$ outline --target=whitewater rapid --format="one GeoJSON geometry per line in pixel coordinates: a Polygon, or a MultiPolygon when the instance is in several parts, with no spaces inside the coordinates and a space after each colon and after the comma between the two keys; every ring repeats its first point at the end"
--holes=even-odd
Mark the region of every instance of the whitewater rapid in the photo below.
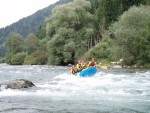
{"type": "MultiPolygon", "coordinates": [[[[84,107],[77,112],[92,112],[92,108],[94,113],[99,111],[104,112],[110,112],[114,113],[114,111],[119,113],[119,111],[124,113],[128,112],[137,113],[141,112],[144,113],[150,113],[150,74],[150,70],[126,69],[117,69],[103,70],[99,69],[95,76],[89,77],[78,77],[69,75],[69,67],[45,66],[14,66],[2,65],[0,72],[0,82],[5,81],[23,78],[30,80],[37,86],[32,88],[19,90],[6,89],[1,87],[0,96],[0,102],[4,101],[7,106],[9,98],[14,103],[16,98],[20,98],[19,102],[21,102],[26,105],[23,98],[36,99],[30,103],[36,105],[35,100],[43,98],[45,100],[49,100],[49,102],[59,102],[62,104],[65,102],[69,103],[73,110],[77,107],[73,105],[75,105],[77,102],[79,106],[84,107]]],[[[44,106],[45,105],[44,101],[40,100],[39,103],[44,106]]],[[[63,104],[62,106],[67,110],[67,105],[63,104]]],[[[69,109],[68,112],[75,112],[69,109]]],[[[5,111],[0,108],[1,112],[5,111]]],[[[56,103],[56,108],[53,106],[57,110],[57,104],[56,103]]],[[[48,111],[52,111],[49,108],[48,111]]],[[[18,107],[20,106],[18,103],[18,107]]],[[[63,111],[63,108],[59,108],[62,109],[63,111]]],[[[17,102],[16,105],[17,107],[17,102]]]]}

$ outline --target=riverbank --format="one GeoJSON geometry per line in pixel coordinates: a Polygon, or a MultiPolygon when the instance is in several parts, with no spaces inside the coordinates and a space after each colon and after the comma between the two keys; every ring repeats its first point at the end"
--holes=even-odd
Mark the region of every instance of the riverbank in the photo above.
{"type": "MultiPolygon", "coordinates": [[[[136,64],[131,66],[127,65],[124,64],[122,59],[121,59],[117,61],[111,61],[107,59],[96,59],[97,65],[97,67],[104,69],[117,68],[130,68],[145,69],[150,69],[150,64],[140,65],[136,64]]],[[[5,63],[5,58],[0,58],[0,64],[5,63]]],[[[21,64],[24,65],[42,65],[40,64],[21,64]]],[[[44,65],[49,65],[47,64],[41,64],[44,65]]],[[[61,66],[65,66],[63,65],[58,65],[61,66]]],[[[9,65],[11,65],[10,63],[9,65]]]]}
{"type": "Polygon", "coordinates": [[[98,66],[99,67],[103,69],[117,68],[128,68],[135,69],[133,68],[138,69],[150,69],[150,64],[140,65],[136,64],[129,66],[130,65],[125,65],[123,61],[123,59],[117,60],[119,61],[110,61],[106,59],[101,59],[103,60],[97,60],[98,66]]]}

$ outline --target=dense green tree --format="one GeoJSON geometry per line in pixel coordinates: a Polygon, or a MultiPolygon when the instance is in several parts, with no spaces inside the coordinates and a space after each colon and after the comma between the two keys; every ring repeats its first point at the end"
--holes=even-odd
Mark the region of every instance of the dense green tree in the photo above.
{"type": "Polygon", "coordinates": [[[118,22],[114,23],[111,29],[112,29],[112,33],[114,33],[115,37],[114,39],[115,47],[117,46],[119,47],[118,50],[119,51],[117,55],[119,55],[119,57],[124,58],[126,64],[131,65],[136,64],[134,63],[141,65],[146,63],[150,63],[150,32],[149,34],[150,28],[150,6],[145,6],[135,7],[135,6],[131,8],[121,16],[118,22]]]}
{"type": "Polygon", "coordinates": [[[24,62],[24,58],[25,60],[26,54],[24,53],[18,53],[14,55],[11,60],[11,64],[14,65],[22,65],[24,62]]]}
{"type": "Polygon", "coordinates": [[[43,51],[35,51],[35,52],[27,56],[26,57],[24,61],[24,64],[29,65],[42,65],[47,63],[47,53],[43,51]]]}
{"type": "Polygon", "coordinates": [[[7,38],[6,44],[7,48],[6,61],[6,63],[11,64],[11,60],[14,55],[15,54],[21,52],[22,52],[23,48],[23,37],[19,34],[15,32],[13,32],[9,34],[7,38]]]}
{"type": "Polygon", "coordinates": [[[85,52],[84,58],[89,59],[93,57],[100,60],[106,59],[110,59],[110,54],[111,40],[109,37],[106,37],[102,39],[102,41],[92,48],[86,53],[85,52]]]}
{"type": "Polygon", "coordinates": [[[7,53],[5,57],[5,61],[7,64],[11,64],[11,60],[14,55],[14,54],[10,52],[8,53],[7,53]]]}
{"type": "Polygon", "coordinates": [[[7,51],[15,54],[16,53],[21,52],[23,49],[23,37],[19,34],[15,32],[13,32],[9,34],[7,38],[6,44],[7,48],[7,51]]]}
{"type": "Polygon", "coordinates": [[[37,36],[32,33],[31,33],[25,38],[24,43],[24,47],[25,49],[29,54],[32,53],[38,48],[39,42],[38,38],[36,37],[37,36]]]}
{"type": "Polygon", "coordinates": [[[38,30],[36,32],[36,36],[39,37],[37,38],[41,40],[45,38],[46,36],[46,27],[45,22],[44,24],[40,26],[38,30]]]}
{"type": "Polygon", "coordinates": [[[63,64],[72,62],[74,59],[79,58],[82,54],[83,52],[87,51],[87,42],[92,35],[94,34],[93,23],[95,21],[94,17],[90,12],[91,5],[90,2],[83,0],[73,0],[75,1],[64,5],[59,6],[54,9],[51,17],[47,20],[46,27],[46,33],[49,38],[48,45],[49,59],[48,57],[49,64],[63,64]]]}
{"type": "Polygon", "coordinates": [[[119,16],[124,13],[123,12],[128,10],[130,7],[134,5],[139,6],[141,4],[146,4],[149,2],[145,0],[145,2],[142,0],[93,0],[95,1],[91,1],[93,5],[92,5],[93,7],[92,12],[96,14],[97,18],[97,24],[96,22],[95,27],[99,28],[99,31],[102,35],[105,32],[112,23],[118,20],[118,16],[119,16]]]}

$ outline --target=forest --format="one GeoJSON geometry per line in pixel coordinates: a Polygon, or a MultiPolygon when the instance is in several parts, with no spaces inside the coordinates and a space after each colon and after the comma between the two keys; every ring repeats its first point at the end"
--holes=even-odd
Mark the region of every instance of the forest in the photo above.
{"type": "Polygon", "coordinates": [[[88,0],[90,1],[82,0],[74,0],[74,1],[64,4],[57,5],[52,11],[52,14],[48,17],[45,20],[42,24],[36,31],[37,32],[29,33],[26,37],[17,32],[12,32],[7,36],[5,44],[7,52],[4,57],[5,62],[12,65],[42,65],[46,64],[51,65],[67,65],[70,63],[75,63],[77,59],[88,60],[93,57],[99,62],[107,62],[116,61],[123,58],[123,63],[130,66],[135,65],[139,66],[150,67],[150,4],[150,0],[88,0]]]}

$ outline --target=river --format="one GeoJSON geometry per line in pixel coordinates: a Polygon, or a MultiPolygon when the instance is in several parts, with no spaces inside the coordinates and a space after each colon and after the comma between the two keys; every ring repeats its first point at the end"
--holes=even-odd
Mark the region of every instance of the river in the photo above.
{"type": "Polygon", "coordinates": [[[37,86],[28,89],[14,90],[1,88],[0,95],[0,113],[150,113],[150,70],[126,69],[113,69],[105,70],[97,69],[97,74],[91,77],[86,77],[82,78],[74,76],[69,75],[69,67],[55,66],[42,66],[36,65],[28,66],[29,65],[22,66],[12,66],[4,64],[0,64],[0,83],[2,82],[9,81],[17,79],[26,79],[31,81],[37,86]]]}

